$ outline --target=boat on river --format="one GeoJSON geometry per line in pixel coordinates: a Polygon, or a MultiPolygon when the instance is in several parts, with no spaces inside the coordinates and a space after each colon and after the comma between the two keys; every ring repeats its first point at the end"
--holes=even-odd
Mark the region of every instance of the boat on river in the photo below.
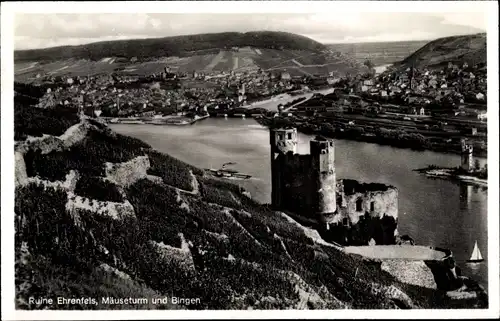
{"type": "Polygon", "coordinates": [[[468,261],[467,259],[467,263],[479,263],[484,261],[484,260],[478,247],[478,244],[476,240],[475,244],[471,257],[468,261]]]}
{"type": "Polygon", "coordinates": [[[252,176],[248,174],[240,173],[237,171],[229,169],[205,169],[206,172],[216,177],[225,178],[250,179],[252,176]]]}
{"type": "Polygon", "coordinates": [[[227,169],[227,166],[235,165],[237,163],[231,162],[226,162],[228,163],[224,163],[220,169],[205,169],[206,172],[216,177],[225,178],[247,179],[251,178],[252,176],[248,174],[239,173],[238,171],[231,169],[227,169]]]}

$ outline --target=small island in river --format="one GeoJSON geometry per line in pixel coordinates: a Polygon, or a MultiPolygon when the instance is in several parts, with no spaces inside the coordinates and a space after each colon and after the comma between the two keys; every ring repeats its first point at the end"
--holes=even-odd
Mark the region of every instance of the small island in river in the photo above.
{"type": "Polygon", "coordinates": [[[461,165],[453,168],[441,167],[432,164],[425,168],[414,170],[427,175],[425,176],[458,180],[464,182],[476,185],[487,186],[488,171],[487,170],[487,163],[481,168],[478,158],[473,162],[473,148],[464,139],[462,142],[461,165]]]}
{"type": "Polygon", "coordinates": [[[434,165],[431,165],[425,168],[414,170],[427,175],[425,176],[433,177],[449,179],[457,180],[471,184],[483,186],[487,186],[487,171],[486,167],[483,168],[477,171],[469,172],[464,172],[460,167],[452,168],[438,167],[434,165]]]}

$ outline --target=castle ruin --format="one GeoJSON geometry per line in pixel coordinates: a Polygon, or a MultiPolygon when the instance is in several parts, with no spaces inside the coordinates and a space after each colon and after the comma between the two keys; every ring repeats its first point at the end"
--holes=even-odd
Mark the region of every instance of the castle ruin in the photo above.
{"type": "Polygon", "coordinates": [[[286,211],[297,215],[303,218],[317,223],[318,229],[324,238],[344,244],[368,245],[370,241],[380,244],[393,244],[397,235],[398,199],[398,190],[394,187],[376,183],[367,184],[348,179],[336,180],[334,140],[318,137],[310,141],[310,155],[297,154],[298,136],[296,128],[270,129],[272,187],[272,207],[276,210],[286,211]]]}

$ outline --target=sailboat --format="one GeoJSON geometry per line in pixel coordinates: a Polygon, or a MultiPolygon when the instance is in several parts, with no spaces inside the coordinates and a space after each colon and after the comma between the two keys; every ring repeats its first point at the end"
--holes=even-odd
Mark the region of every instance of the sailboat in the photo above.
{"type": "Polygon", "coordinates": [[[477,242],[476,240],[475,244],[471,257],[469,260],[466,261],[469,263],[478,263],[484,261],[484,259],[483,259],[479,249],[478,246],[477,242]]]}

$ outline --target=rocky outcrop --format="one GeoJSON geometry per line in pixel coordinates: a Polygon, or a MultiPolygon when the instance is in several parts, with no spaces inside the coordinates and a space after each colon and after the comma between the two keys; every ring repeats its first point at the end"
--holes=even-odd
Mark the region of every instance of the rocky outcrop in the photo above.
{"type": "Polygon", "coordinates": [[[104,215],[112,218],[118,220],[128,217],[135,218],[135,212],[131,203],[127,200],[122,203],[110,202],[93,200],[88,198],[75,195],[71,191],[68,195],[68,201],[66,204],[66,209],[74,218],[78,226],[80,219],[79,219],[81,211],[88,211],[100,215],[104,215]]]}
{"type": "Polygon", "coordinates": [[[150,162],[148,156],[139,156],[127,162],[119,163],[106,163],[105,166],[106,175],[107,179],[116,184],[123,187],[127,187],[135,183],[135,182],[148,176],[147,171],[150,166],[150,162]]]}
{"type": "Polygon", "coordinates": [[[192,194],[198,195],[200,192],[199,187],[200,185],[196,177],[192,171],[193,170],[189,170],[190,176],[191,176],[192,194]]]}
{"type": "Polygon", "coordinates": [[[423,261],[395,260],[383,260],[381,264],[381,269],[387,272],[400,281],[404,283],[418,286],[426,288],[435,289],[437,288],[432,272],[423,261]]]}
{"type": "Polygon", "coordinates": [[[441,260],[429,260],[424,263],[429,267],[433,274],[434,278],[436,284],[438,289],[448,291],[455,290],[464,285],[460,277],[460,272],[457,268],[453,257],[450,250],[449,255],[445,258],[441,260]]]}
{"type": "Polygon", "coordinates": [[[406,294],[399,289],[393,285],[389,286],[385,286],[373,283],[368,286],[374,295],[382,295],[388,299],[393,301],[397,308],[409,309],[414,308],[414,304],[407,294],[406,294]]]}
{"type": "Polygon", "coordinates": [[[22,185],[26,184],[28,177],[25,163],[23,153],[18,151],[15,151],[15,182],[16,186],[18,185],[22,185]]]}
{"type": "Polygon", "coordinates": [[[47,154],[54,151],[61,151],[69,148],[84,139],[90,129],[96,127],[84,120],[83,121],[70,127],[60,136],[44,135],[41,137],[34,137],[30,136],[23,142],[17,144],[15,149],[19,152],[24,153],[30,149],[33,150],[40,150],[42,154],[47,154]]]}
{"type": "Polygon", "coordinates": [[[131,278],[129,275],[109,265],[105,263],[103,263],[98,267],[101,269],[106,272],[114,274],[119,277],[126,280],[130,280],[131,278]]]}
{"type": "Polygon", "coordinates": [[[38,185],[43,185],[45,188],[50,187],[63,189],[66,191],[71,192],[75,190],[79,175],[77,171],[71,170],[66,176],[64,181],[52,181],[44,180],[38,177],[27,177],[24,161],[21,155],[17,161],[20,163],[16,163],[16,186],[22,186],[27,185],[31,183],[38,185]]]}

